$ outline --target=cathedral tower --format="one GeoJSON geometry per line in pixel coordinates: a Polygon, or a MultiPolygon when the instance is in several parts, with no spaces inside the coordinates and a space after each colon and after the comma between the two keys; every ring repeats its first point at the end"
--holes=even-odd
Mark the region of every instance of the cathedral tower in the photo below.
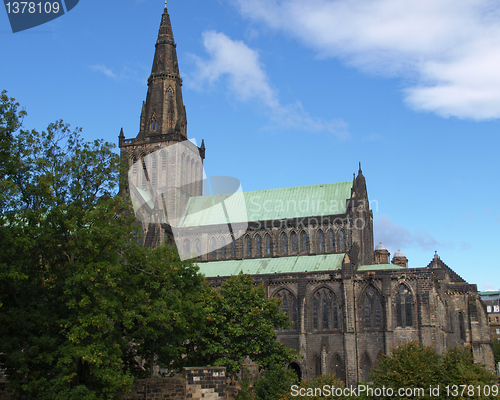
{"type": "Polygon", "coordinates": [[[135,139],[126,139],[122,128],[119,137],[119,144],[122,162],[129,167],[128,175],[124,176],[122,189],[131,194],[132,198],[139,199],[134,206],[137,218],[143,222],[146,245],[155,245],[164,238],[163,231],[180,218],[190,197],[202,195],[203,161],[205,154],[204,141],[199,148],[187,139],[187,120],[182,94],[182,80],[179,73],[176,48],[166,3],[157,38],[151,74],[148,80],[148,89],[145,101],[142,106],[139,132],[135,139]]]}

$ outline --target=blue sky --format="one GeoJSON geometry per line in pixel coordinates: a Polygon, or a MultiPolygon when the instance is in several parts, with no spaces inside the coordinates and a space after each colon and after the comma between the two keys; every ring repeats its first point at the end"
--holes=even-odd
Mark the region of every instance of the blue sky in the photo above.
{"type": "MultiPolygon", "coordinates": [[[[171,0],[168,5],[176,41],[188,122],[188,136],[207,144],[205,168],[208,175],[228,175],[240,178],[244,191],[351,180],[361,161],[374,213],[375,243],[382,241],[393,255],[399,248],[408,256],[410,268],[428,265],[437,250],[440,258],[465,279],[482,290],[500,289],[497,248],[500,237],[499,175],[500,61],[500,6],[496,0],[358,0],[171,0]]],[[[77,7],[64,16],[31,30],[11,34],[6,11],[0,10],[1,75],[0,89],[5,89],[29,111],[24,126],[41,130],[57,118],[82,128],[85,139],[101,138],[116,143],[121,126],[129,139],[138,133],[141,105],[145,97],[163,5],[163,0],[81,0],[77,7]]]]}

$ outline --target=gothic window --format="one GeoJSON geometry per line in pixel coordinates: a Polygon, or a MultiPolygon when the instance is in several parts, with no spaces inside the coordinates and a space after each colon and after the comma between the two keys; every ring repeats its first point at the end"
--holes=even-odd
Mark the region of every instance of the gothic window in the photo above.
{"type": "Polygon", "coordinates": [[[184,242],[184,250],[185,254],[189,254],[190,252],[190,244],[189,240],[186,239],[184,242]]]}
{"type": "Polygon", "coordinates": [[[147,179],[146,175],[144,171],[142,171],[142,181],[141,188],[144,190],[148,189],[147,188],[147,179]]]}
{"type": "Polygon", "coordinates": [[[153,170],[152,173],[152,186],[155,187],[157,186],[157,174],[156,170],[153,170]]]}
{"type": "Polygon", "coordinates": [[[195,243],[197,256],[198,260],[201,260],[201,243],[199,239],[197,239],[195,243]]]}
{"type": "Polygon", "coordinates": [[[272,250],[271,247],[271,238],[269,234],[267,234],[265,238],[266,244],[265,242],[266,248],[266,255],[271,255],[272,250]]]}
{"type": "Polygon", "coordinates": [[[339,233],[339,243],[340,251],[343,252],[345,251],[345,232],[344,228],[342,228],[339,233]]]}
{"type": "Polygon", "coordinates": [[[336,355],[334,359],[334,361],[333,365],[336,378],[345,382],[344,370],[344,366],[342,361],[339,355],[336,355]]]}
{"type": "Polygon", "coordinates": [[[328,239],[329,247],[329,251],[333,253],[335,251],[334,234],[333,230],[330,229],[328,232],[328,239]]]}
{"type": "Polygon", "coordinates": [[[396,312],[397,326],[403,327],[412,326],[413,323],[412,318],[412,296],[408,288],[403,284],[401,284],[398,291],[396,302],[396,312]]]}
{"type": "Polygon", "coordinates": [[[211,255],[212,259],[216,259],[216,243],[215,238],[212,238],[210,242],[211,255]]]}
{"type": "Polygon", "coordinates": [[[150,126],[150,130],[153,131],[157,130],[158,128],[158,123],[155,116],[153,116],[151,120],[150,126]]]}
{"type": "Polygon", "coordinates": [[[173,92],[172,87],[169,87],[167,90],[167,99],[170,100],[173,98],[173,92]]]}
{"type": "Polygon", "coordinates": [[[315,375],[316,377],[321,375],[321,361],[319,357],[318,356],[314,356],[314,361],[315,375]]]}
{"type": "Polygon", "coordinates": [[[380,299],[378,293],[372,284],[366,291],[364,298],[363,306],[364,326],[366,328],[382,328],[382,311],[380,299]]]}
{"type": "Polygon", "coordinates": [[[152,168],[154,171],[157,167],[157,157],[155,153],[153,153],[154,154],[151,154],[152,168]]]}
{"type": "Polygon", "coordinates": [[[307,254],[308,250],[307,233],[304,231],[302,231],[301,236],[302,252],[307,254]]]}
{"type": "Polygon", "coordinates": [[[323,253],[325,250],[325,245],[324,234],[322,230],[319,230],[318,235],[318,251],[319,253],[323,253]]]}
{"type": "Polygon", "coordinates": [[[235,258],[235,238],[233,237],[231,237],[231,257],[235,258]]]}
{"type": "Polygon", "coordinates": [[[226,243],[224,238],[221,238],[221,257],[224,258],[226,257],[226,243]]]}
{"type": "Polygon", "coordinates": [[[282,254],[287,255],[288,253],[288,246],[287,237],[286,233],[282,233],[281,235],[282,253],[282,254]]]}
{"type": "Polygon", "coordinates": [[[294,294],[286,289],[281,289],[274,297],[282,300],[282,303],[280,307],[280,311],[286,313],[293,324],[286,330],[296,330],[298,325],[298,303],[296,298],[294,294]]]}
{"type": "Polygon", "coordinates": [[[338,309],[338,302],[332,291],[326,288],[322,288],[315,293],[313,297],[313,330],[322,330],[337,329],[339,328],[338,309]]]}
{"type": "Polygon", "coordinates": [[[363,363],[362,364],[364,379],[365,382],[370,382],[371,367],[371,362],[369,357],[368,354],[365,354],[363,363]]]}
{"type": "Polygon", "coordinates": [[[466,339],[465,321],[464,314],[461,312],[460,311],[458,315],[459,319],[459,327],[460,339],[465,341],[466,339]]]}
{"type": "Polygon", "coordinates": [[[246,235],[245,238],[246,256],[249,257],[250,257],[252,253],[251,252],[251,237],[248,235],[246,235]]]}
{"type": "Polygon", "coordinates": [[[292,252],[294,253],[298,253],[298,247],[297,236],[295,232],[292,232],[291,234],[292,252]]]}
{"type": "Polygon", "coordinates": [[[257,234],[255,238],[256,247],[255,252],[256,250],[256,255],[260,257],[262,252],[262,246],[261,239],[260,235],[257,234]]]}
{"type": "Polygon", "coordinates": [[[134,157],[133,162],[133,174],[136,175],[137,175],[138,169],[138,163],[136,159],[134,157]]]}
{"type": "Polygon", "coordinates": [[[166,170],[167,168],[167,155],[165,151],[164,150],[161,154],[162,170],[166,170]]]}

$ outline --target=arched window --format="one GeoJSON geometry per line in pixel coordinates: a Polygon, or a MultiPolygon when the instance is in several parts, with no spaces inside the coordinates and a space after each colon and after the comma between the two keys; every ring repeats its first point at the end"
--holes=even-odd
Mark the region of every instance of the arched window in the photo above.
{"type": "Polygon", "coordinates": [[[363,369],[364,381],[366,382],[370,382],[370,380],[371,368],[372,368],[370,359],[368,355],[369,354],[365,354],[364,359],[362,365],[363,369]]]}
{"type": "Polygon", "coordinates": [[[200,260],[201,260],[201,243],[199,239],[196,239],[195,245],[196,247],[197,259],[200,260]]]}
{"type": "Polygon", "coordinates": [[[296,330],[298,326],[298,304],[297,299],[293,293],[286,289],[281,289],[274,297],[282,300],[282,303],[280,307],[280,311],[286,313],[290,319],[293,324],[286,330],[296,330]]]}
{"type": "Polygon", "coordinates": [[[339,355],[336,355],[333,362],[333,367],[335,374],[336,378],[345,382],[344,366],[342,361],[339,355]]]}
{"type": "Polygon", "coordinates": [[[211,255],[212,259],[216,260],[216,242],[215,238],[211,238],[210,243],[211,255]]]}
{"type": "Polygon", "coordinates": [[[184,242],[184,250],[185,254],[190,254],[190,244],[189,240],[186,239],[184,242]]]}
{"type": "Polygon", "coordinates": [[[335,240],[334,233],[332,229],[331,228],[328,232],[328,239],[329,247],[329,251],[333,253],[334,251],[335,253],[335,240]]]}
{"type": "Polygon", "coordinates": [[[382,315],[381,304],[378,292],[376,290],[373,285],[371,285],[366,291],[364,298],[363,308],[364,314],[364,324],[365,328],[382,328],[382,315]]]}
{"type": "Polygon", "coordinates": [[[323,253],[325,250],[325,245],[324,234],[322,230],[319,230],[318,235],[318,251],[319,253],[323,253]]]}
{"type": "Polygon", "coordinates": [[[288,253],[288,248],[287,235],[284,233],[281,234],[282,253],[282,254],[287,255],[288,253]]]}
{"type": "Polygon", "coordinates": [[[151,156],[152,168],[154,171],[157,167],[157,157],[155,153],[152,153],[151,156]]]}
{"type": "Polygon", "coordinates": [[[152,131],[154,131],[158,129],[158,123],[155,116],[153,116],[152,120],[151,118],[150,129],[152,131]]]}
{"type": "Polygon", "coordinates": [[[459,327],[460,339],[465,341],[466,339],[465,321],[464,314],[461,312],[460,311],[458,315],[459,319],[459,327]]]}
{"type": "Polygon", "coordinates": [[[235,239],[232,235],[231,240],[231,257],[235,258],[235,239]]]}
{"type": "Polygon", "coordinates": [[[344,228],[341,228],[340,232],[339,230],[339,243],[340,251],[343,252],[345,251],[345,232],[344,228]]]}
{"type": "Polygon", "coordinates": [[[301,234],[301,239],[302,251],[303,253],[307,253],[308,251],[308,244],[307,235],[306,231],[302,231],[301,234]]]}
{"type": "Polygon", "coordinates": [[[403,327],[411,326],[413,325],[412,318],[412,296],[408,288],[402,283],[399,287],[398,293],[396,301],[396,312],[397,326],[403,327]]]}
{"type": "Polygon", "coordinates": [[[167,90],[167,99],[170,100],[173,98],[173,91],[172,87],[168,86],[170,87],[167,90]]]}
{"type": "Polygon", "coordinates": [[[255,238],[256,247],[255,251],[257,256],[260,257],[262,252],[262,247],[261,238],[259,234],[257,234],[255,238]]]}
{"type": "Polygon", "coordinates": [[[157,172],[158,171],[154,170],[153,169],[151,177],[152,187],[155,187],[156,189],[157,183],[157,172]]]}
{"type": "Polygon", "coordinates": [[[268,233],[265,238],[266,251],[266,255],[271,255],[272,251],[271,242],[271,237],[268,233]]]}
{"type": "Polygon", "coordinates": [[[339,328],[338,309],[338,303],[336,298],[332,291],[326,288],[321,288],[313,295],[313,330],[322,330],[337,329],[339,328]]]}
{"type": "Polygon", "coordinates": [[[147,179],[146,175],[144,171],[142,171],[142,179],[141,188],[144,190],[148,189],[147,188],[147,179]]]}
{"type": "Polygon", "coordinates": [[[294,254],[298,253],[298,244],[297,235],[294,231],[293,233],[292,231],[291,236],[292,251],[294,254]]]}
{"type": "Polygon", "coordinates": [[[251,257],[252,253],[251,242],[251,238],[248,234],[247,236],[246,234],[245,239],[246,256],[249,257],[251,257]]]}
{"type": "Polygon", "coordinates": [[[167,168],[167,155],[165,151],[162,151],[161,155],[162,169],[162,170],[166,170],[167,168]]]}
{"type": "Polygon", "coordinates": [[[320,357],[316,356],[314,356],[314,361],[315,375],[316,377],[321,375],[322,374],[321,367],[321,362],[320,357]]]}
{"type": "Polygon", "coordinates": [[[221,238],[221,257],[224,258],[226,257],[226,245],[225,238],[221,238]]]}

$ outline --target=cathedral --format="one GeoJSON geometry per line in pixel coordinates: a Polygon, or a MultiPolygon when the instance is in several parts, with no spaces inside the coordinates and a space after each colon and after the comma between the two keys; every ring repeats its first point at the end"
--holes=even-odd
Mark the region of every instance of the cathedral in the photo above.
{"type": "Polygon", "coordinates": [[[238,181],[227,178],[211,184],[219,189],[213,194],[205,196],[203,165],[205,154],[204,142],[199,146],[187,138],[187,118],[182,96],[182,80],[179,73],[176,50],[169,14],[164,6],[146,98],[141,110],[139,134],[133,139],[126,139],[122,129],[118,138],[122,161],[129,169],[125,188],[132,198],[136,215],[143,227],[143,245],[154,246],[164,241],[175,244],[182,259],[194,258],[200,269],[215,288],[226,279],[241,272],[252,275],[257,283],[264,285],[269,296],[282,299],[282,308],[294,324],[277,332],[279,341],[296,351],[298,358],[290,365],[304,380],[325,373],[333,373],[348,384],[369,380],[370,372],[381,356],[400,344],[416,340],[441,352],[454,345],[469,345],[476,361],[492,369],[494,362],[486,309],[474,284],[469,284],[445,264],[436,253],[425,268],[410,268],[404,254],[399,250],[392,257],[382,242],[374,246],[373,217],[361,164],[353,179],[334,183],[248,192],[241,192],[238,181]]]}

